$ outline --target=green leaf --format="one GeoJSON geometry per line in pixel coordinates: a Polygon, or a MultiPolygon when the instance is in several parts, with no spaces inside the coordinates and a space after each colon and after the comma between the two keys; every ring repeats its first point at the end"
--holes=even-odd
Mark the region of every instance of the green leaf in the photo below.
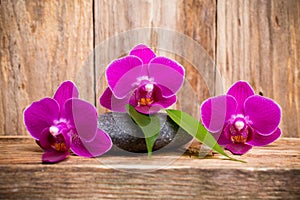
{"type": "Polygon", "coordinates": [[[194,137],[199,141],[206,145],[213,150],[223,155],[231,160],[242,162],[246,162],[241,160],[240,160],[233,158],[226,154],[222,148],[217,142],[213,136],[206,130],[202,124],[197,121],[199,120],[197,120],[188,114],[182,111],[178,110],[167,109],[166,111],[171,119],[176,123],[188,133],[194,137]]]}
{"type": "Polygon", "coordinates": [[[130,105],[126,105],[126,108],[127,112],[132,118],[135,122],[142,130],[144,134],[148,152],[148,158],[151,158],[152,154],[153,147],[156,140],[160,132],[161,124],[160,126],[160,121],[158,117],[154,115],[148,115],[142,114],[136,111],[134,107],[130,105]]]}

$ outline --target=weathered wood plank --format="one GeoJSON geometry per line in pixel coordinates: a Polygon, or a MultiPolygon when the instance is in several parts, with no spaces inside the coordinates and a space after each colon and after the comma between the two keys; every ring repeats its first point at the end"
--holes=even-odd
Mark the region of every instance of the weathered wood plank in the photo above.
{"type": "Polygon", "coordinates": [[[93,1],[41,1],[37,0],[29,1],[15,1],[2,0],[0,4],[0,83],[1,87],[0,98],[0,134],[14,135],[23,134],[27,134],[23,125],[23,111],[27,105],[33,101],[53,94],[59,83],[66,79],[70,79],[76,82],[80,89],[80,96],[88,100],[94,102],[93,77],[93,63],[84,63],[88,56],[92,52],[93,46],[93,1]]]}
{"type": "MultiPolygon", "coordinates": [[[[215,54],[215,23],[216,5],[215,1],[207,1],[201,0],[191,1],[175,0],[171,1],[167,0],[156,0],[152,1],[146,0],[138,1],[130,0],[120,1],[116,0],[108,1],[100,1],[95,1],[95,36],[96,52],[95,56],[96,64],[96,83],[97,99],[101,95],[105,88],[106,84],[104,73],[105,67],[113,60],[121,56],[126,55],[131,48],[137,44],[144,43],[153,48],[158,55],[164,55],[176,60],[182,64],[186,69],[186,81],[184,87],[180,92],[177,105],[177,108],[183,109],[196,117],[199,116],[199,102],[210,96],[209,89],[213,92],[214,86],[214,66],[213,62],[215,54]],[[201,57],[193,56],[197,51],[202,53],[201,57]],[[201,47],[201,50],[196,49],[201,47]]],[[[106,111],[98,105],[100,113],[106,111]]]]}
{"type": "MultiPolygon", "coordinates": [[[[179,108],[197,118],[199,118],[201,102],[209,97],[214,95],[215,79],[215,66],[214,62],[215,58],[216,24],[216,1],[198,0],[182,0],[177,2],[177,22],[176,31],[184,34],[195,41],[195,45],[188,48],[183,48],[182,55],[179,60],[186,69],[186,81],[184,87],[179,93],[178,101],[181,105],[179,108]]],[[[183,42],[182,47],[187,46],[183,42]]]]}
{"type": "Polygon", "coordinates": [[[282,108],[283,116],[281,126],[283,130],[283,135],[287,137],[299,137],[300,131],[300,92],[299,94],[300,84],[299,78],[300,72],[300,15],[300,1],[289,0],[287,1],[281,0],[271,1],[257,0],[249,1],[238,0],[230,1],[226,0],[217,2],[217,16],[217,60],[218,68],[223,76],[226,89],[234,82],[240,79],[248,80],[253,86],[257,93],[262,92],[264,96],[272,98],[280,104],[282,108]]]}
{"type": "Polygon", "coordinates": [[[198,159],[193,156],[185,155],[178,157],[169,165],[157,167],[167,159],[174,157],[173,153],[162,154],[150,160],[143,156],[121,156],[109,154],[96,159],[89,159],[73,156],[61,163],[52,165],[42,164],[40,160],[42,152],[31,138],[18,138],[0,137],[0,199],[51,199],[55,198],[82,199],[90,198],[95,199],[150,199],[154,198],[163,199],[235,199],[239,198],[254,199],[296,199],[300,197],[300,138],[291,138],[287,139],[283,138],[266,147],[256,147],[247,154],[240,157],[248,162],[246,164],[220,159],[220,155],[215,155],[206,159],[198,159]],[[152,167],[155,171],[149,171],[152,167]]]}

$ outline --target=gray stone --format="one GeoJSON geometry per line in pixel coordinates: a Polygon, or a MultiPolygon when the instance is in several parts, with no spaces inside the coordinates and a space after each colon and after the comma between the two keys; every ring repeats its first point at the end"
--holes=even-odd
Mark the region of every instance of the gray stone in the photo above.
{"type": "MultiPolygon", "coordinates": [[[[98,127],[100,128],[109,134],[112,140],[114,145],[126,151],[133,152],[147,152],[147,149],[144,135],[142,131],[131,118],[127,113],[122,113],[110,112],[100,115],[99,116],[99,120],[98,127]]],[[[159,118],[161,126],[160,134],[154,144],[153,151],[163,148],[163,150],[173,150],[186,144],[191,141],[192,137],[182,129],[165,114],[163,113],[154,114],[159,118]]]]}

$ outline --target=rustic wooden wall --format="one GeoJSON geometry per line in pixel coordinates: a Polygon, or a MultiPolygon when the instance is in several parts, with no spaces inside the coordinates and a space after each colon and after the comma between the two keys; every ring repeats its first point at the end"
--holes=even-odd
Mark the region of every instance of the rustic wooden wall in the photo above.
{"type": "Polygon", "coordinates": [[[226,0],[228,1],[218,1],[217,36],[217,58],[218,68],[223,76],[225,85],[228,87],[235,81],[241,79],[249,81],[257,93],[262,91],[263,95],[274,99],[281,105],[283,116],[281,126],[285,136],[300,137],[300,131],[300,49],[300,1],[288,0],[282,0],[270,1],[266,0],[236,1],[226,0]]]}
{"type": "MultiPolygon", "coordinates": [[[[0,83],[1,87],[0,98],[0,135],[27,135],[23,123],[23,110],[33,101],[53,94],[60,82],[66,79],[70,79],[75,80],[81,67],[84,63],[88,54],[92,52],[93,48],[93,4],[92,0],[86,1],[42,1],[36,0],[32,1],[2,0],[0,7],[0,62],[1,66],[0,75],[0,83]]],[[[89,63],[89,70],[86,70],[81,74],[82,78],[78,84],[82,88],[81,93],[86,99],[94,101],[94,91],[92,87],[94,78],[93,67],[93,63],[89,63]]]]}
{"type": "Polygon", "coordinates": [[[220,82],[226,89],[236,80],[245,79],[253,85],[256,92],[261,92],[265,95],[278,101],[283,109],[283,120],[281,126],[284,132],[284,136],[299,137],[300,133],[299,95],[300,41],[300,1],[288,0],[265,1],[259,0],[248,1],[238,0],[128,0],[51,1],[25,0],[15,1],[0,0],[0,82],[1,86],[0,99],[0,135],[27,135],[23,125],[22,112],[29,103],[42,97],[52,95],[59,83],[66,79],[71,79],[79,85],[81,96],[90,101],[97,104],[100,112],[106,111],[100,108],[98,100],[106,85],[103,74],[106,65],[115,58],[126,54],[131,47],[138,43],[145,43],[152,47],[159,55],[166,55],[179,61],[185,66],[187,74],[186,78],[185,89],[180,92],[177,108],[183,108],[195,116],[199,114],[199,102],[212,95],[220,93],[220,82]],[[195,46],[189,46],[188,50],[184,49],[187,44],[177,38],[181,34],[189,37],[208,54],[202,57],[193,56],[197,50],[195,46]],[[222,76],[222,80],[216,79],[218,70],[222,76]],[[200,70],[196,65],[202,60],[200,70]]]}

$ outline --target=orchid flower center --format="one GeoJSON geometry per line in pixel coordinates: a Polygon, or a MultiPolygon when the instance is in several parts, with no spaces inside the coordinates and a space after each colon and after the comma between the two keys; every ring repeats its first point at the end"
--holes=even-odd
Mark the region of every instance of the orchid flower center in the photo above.
{"type": "Polygon", "coordinates": [[[60,142],[58,142],[54,144],[54,147],[56,151],[67,151],[68,150],[65,143],[63,142],[58,143],[60,142]]]}
{"type": "Polygon", "coordinates": [[[66,143],[66,139],[64,135],[69,132],[70,132],[71,129],[69,128],[67,124],[64,120],[62,122],[60,119],[60,122],[53,126],[52,125],[49,129],[49,133],[50,132],[52,137],[51,138],[51,147],[57,151],[67,151],[68,149],[66,143]]]}
{"type": "Polygon", "coordinates": [[[232,142],[235,143],[246,143],[248,138],[249,132],[250,127],[248,126],[245,118],[243,117],[245,116],[235,116],[231,121],[229,131],[230,137],[232,142]]]}
{"type": "Polygon", "coordinates": [[[149,83],[145,85],[138,89],[139,94],[138,95],[138,105],[140,106],[144,106],[151,105],[154,101],[153,95],[154,85],[151,83],[149,83]]]}

